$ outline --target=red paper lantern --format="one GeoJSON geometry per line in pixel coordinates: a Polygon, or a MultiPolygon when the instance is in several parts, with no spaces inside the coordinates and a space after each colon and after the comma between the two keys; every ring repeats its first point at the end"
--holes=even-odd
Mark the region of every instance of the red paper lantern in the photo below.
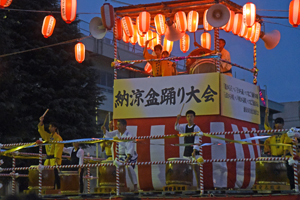
{"type": "Polygon", "coordinates": [[[9,6],[12,2],[12,0],[0,0],[0,8],[4,8],[9,6]]]}
{"type": "Polygon", "coordinates": [[[138,39],[137,26],[135,25],[133,25],[134,30],[134,34],[130,39],[130,43],[133,45],[135,45],[138,39]]]}
{"type": "Polygon", "coordinates": [[[123,36],[123,32],[121,20],[118,18],[116,20],[116,25],[115,23],[114,29],[117,29],[113,31],[115,32],[114,33],[117,40],[121,40],[123,36]]]}
{"type": "Polygon", "coordinates": [[[139,35],[143,37],[146,35],[144,34],[140,31],[139,24],[139,17],[137,17],[136,20],[136,22],[138,34],[139,35]]]}
{"type": "Polygon", "coordinates": [[[244,24],[248,27],[250,27],[255,23],[256,17],[256,6],[252,3],[248,2],[250,3],[246,3],[243,7],[243,20],[244,24]]]}
{"type": "Polygon", "coordinates": [[[147,36],[143,36],[143,37],[139,35],[138,36],[138,43],[141,47],[145,47],[146,37],[147,36]]]}
{"type": "Polygon", "coordinates": [[[113,6],[108,3],[104,3],[102,7],[101,8],[101,14],[103,25],[106,29],[111,30],[114,26],[115,21],[114,10],[113,6]]]}
{"type": "Polygon", "coordinates": [[[175,15],[175,22],[176,20],[177,30],[178,30],[182,33],[184,33],[185,32],[187,28],[187,24],[186,15],[183,11],[178,11],[175,15]]]}
{"type": "Polygon", "coordinates": [[[247,34],[248,30],[248,28],[242,21],[242,26],[240,31],[238,35],[239,37],[243,37],[247,34]]]}
{"type": "Polygon", "coordinates": [[[122,27],[124,32],[128,37],[132,37],[134,33],[134,31],[132,21],[130,17],[126,16],[124,17],[123,17],[121,21],[122,23],[122,27]]]}
{"type": "Polygon", "coordinates": [[[188,31],[191,32],[196,32],[198,28],[199,16],[198,12],[194,11],[190,11],[187,16],[187,21],[188,31]]]}
{"type": "Polygon", "coordinates": [[[139,16],[139,30],[144,34],[146,34],[150,28],[151,16],[149,12],[144,11],[140,13],[139,16]]]}
{"type": "Polygon", "coordinates": [[[209,31],[213,29],[213,27],[208,23],[207,18],[207,13],[208,9],[206,10],[205,11],[203,17],[203,26],[206,31],[209,31]]]}
{"type": "Polygon", "coordinates": [[[129,43],[130,39],[127,35],[123,29],[123,31],[122,38],[125,43],[129,43]]]}
{"type": "Polygon", "coordinates": [[[83,43],[79,42],[75,45],[75,56],[76,60],[78,63],[82,63],[85,59],[85,45],[83,43]]]}
{"type": "Polygon", "coordinates": [[[49,15],[45,17],[43,22],[42,29],[41,31],[44,37],[47,38],[51,36],[55,27],[56,21],[56,19],[51,15],[49,15]]]}
{"type": "Polygon", "coordinates": [[[165,16],[161,14],[157,14],[154,18],[155,25],[157,33],[160,35],[164,35],[166,31],[165,16]]]}
{"type": "Polygon", "coordinates": [[[230,17],[227,24],[221,28],[224,30],[227,32],[228,32],[232,31],[233,27],[234,21],[235,12],[231,10],[230,11],[230,17]]]}
{"type": "Polygon", "coordinates": [[[148,62],[147,62],[144,68],[144,71],[148,72],[146,73],[151,73],[152,71],[152,67],[150,63],[148,62]]]}
{"type": "Polygon", "coordinates": [[[240,33],[242,26],[242,14],[237,13],[236,15],[235,13],[234,20],[233,28],[232,30],[233,34],[238,35],[240,33]]]}
{"type": "Polygon", "coordinates": [[[152,33],[153,38],[155,37],[155,39],[153,39],[153,43],[152,47],[153,45],[153,48],[150,49],[154,50],[154,48],[156,45],[161,44],[161,39],[160,35],[155,32],[152,33]]]}
{"type": "Polygon", "coordinates": [[[253,43],[255,43],[259,40],[260,36],[261,28],[261,24],[258,22],[257,22],[253,25],[252,30],[253,28],[252,33],[252,34],[250,38],[250,41],[253,43]]]}
{"type": "Polygon", "coordinates": [[[76,17],[77,5],[77,0],[61,0],[61,14],[62,18],[65,22],[69,24],[74,21],[76,17]]]}
{"type": "Polygon", "coordinates": [[[252,34],[252,29],[253,31],[252,27],[247,27],[245,24],[246,28],[246,34],[244,36],[245,39],[248,40],[249,40],[252,34]]]}
{"type": "Polygon", "coordinates": [[[300,1],[298,0],[293,0],[290,2],[289,9],[289,23],[294,27],[298,27],[298,26],[300,23],[300,1]]]}
{"type": "Polygon", "coordinates": [[[211,47],[211,35],[207,32],[205,32],[201,34],[201,46],[205,48],[210,49],[211,47]]]}
{"type": "Polygon", "coordinates": [[[153,49],[153,40],[150,39],[154,38],[153,37],[153,33],[150,29],[147,33],[146,38],[147,40],[152,40],[151,41],[149,41],[149,43],[147,47],[147,49],[153,49]]]}
{"type": "Polygon", "coordinates": [[[180,40],[180,50],[184,53],[185,53],[189,50],[190,44],[190,36],[187,34],[185,34],[180,40]]]}
{"type": "Polygon", "coordinates": [[[164,37],[163,51],[168,51],[169,53],[170,54],[173,48],[173,41],[170,41],[165,38],[164,37]]]}

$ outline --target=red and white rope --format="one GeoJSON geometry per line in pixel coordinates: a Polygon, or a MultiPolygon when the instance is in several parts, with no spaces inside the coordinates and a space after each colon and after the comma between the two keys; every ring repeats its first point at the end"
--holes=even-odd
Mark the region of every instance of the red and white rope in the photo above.
{"type": "MultiPolygon", "coordinates": [[[[240,131],[222,132],[211,132],[205,134],[212,135],[225,135],[242,134],[252,134],[271,133],[286,132],[290,129],[275,129],[273,130],[262,130],[244,131],[240,131]]],[[[161,139],[171,137],[177,136],[175,135],[154,135],[152,136],[144,136],[130,137],[126,137],[122,138],[122,140],[126,140],[143,139],[161,139]]],[[[184,136],[188,136],[190,135],[192,136],[201,132],[193,132],[195,133],[185,134],[180,134],[184,136]]],[[[180,135],[177,137],[181,137],[180,135]]]]}
{"type": "MultiPolygon", "coordinates": [[[[299,192],[298,179],[298,172],[297,165],[295,162],[293,165],[294,176],[295,192],[299,193],[297,192],[299,192]]],[[[294,139],[293,142],[292,151],[293,149],[293,157],[297,156],[297,146],[295,145],[296,143],[296,139],[294,139]]]]}
{"type": "Polygon", "coordinates": [[[91,178],[90,173],[90,166],[88,163],[87,171],[87,175],[89,178],[87,179],[87,183],[88,195],[90,192],[90,176],[91,178]]]}
{"type": "MultiPolygon", "coordinates": [[[[224,135],[243,134],[252,134],[271,133],[286,132],[290,129],[274,129],[272,130],[262,130],[244,131],[240,131],[222,132],[211,132],[205,134],[214,135],[224,135]]],[[[154,135],[152,136],[143,136],[133,137],[129,137],[121,138],[124,140],[144,139],[160,139],[177,136],[175,135],[154,135]]],[[[35,155],[37,154],[27,153],[21,153],[19,154],[30,155],[35,155]]],[[[194,135],[201,132],[193,132],[195,133],[190,133],[190,135],[194,135]]],[[[17,144],[18,144],[22,145],[26,143],[15,143],[14,146],[17,144]]],[[[53,143],[63,143],[61,142],[50,142],[53,143]]],[[[180,134],[186,136],[188,135],[186,134],[180,134]]],[[[7,144],[4,144],[4,146],[7,146],[7,144]]],[[[94,140],[89,140],[92,141],[96,141],[94,140]]],[[[88,141],[83,141],[86,142],[90,142],[88,141]]],[[[177,135],[178,137],[181,135],[177,135]]],[[[101,140],[100,138],[99,141],[101,140]]],[[[68,157],[67,155],[66,157],[68,157]]]]}
{"type": "MultiPolygon", "coordinates": [[[[41,196],[42,192],[42,170],[39,170],[39,176],[38,187],[39,185],[38,191],[38,195],[41,196]]],[[[42,155],[43,157],[42,150],[42,145],[39,145],[39,164],[41,167],[42,163],[42,155]]]]}
{"type": "MultiPolygon", "coordinates": [[[[204,160],[205,163],[220,162],[242,162],[263,161],[284,161],[290,159],[287,157],[262,157],[258,158],[250,158],[230,159],[216,159],[204,160]]],[[[127,163],[122,163],[122,165],[149,165],[170,164],[182,164],[197,163],[197,161],[185,161],[179,160],[181,161],[159,161],[147,162],[127,163]]],[[[60,169],[65,168],[69,168],[90,167],[111,166],[113,166],[113,163],[97,163],[99,164],[94,164],[74,165],[69,165],[49,166],[44,166],[44,169],[51,169],[58,168],[60,169]]],[[[2,171],[11,171],[16,170],[14,171],[25,170],[34,170],[39,168],[37,167],[17,167],[13,168],[2,168],[2,171]]]]}
{"type": "Polygon", "coordinates": [[[257,77],[258,73],[257,66],[257,47],[256,43],[254,43],[253,50],[253,82],[256,86],[257,82],[257,77]]]}
{"type": "Polygon", "coordinates": [[[12,173],[12,194],[15,194],[16,187],[15,183],[16,175],[15,177],[16,171],[15,173],[16,164],[16,160],[14,156],[13,155],[12,162],[12,166],[13,170],[12,173]]]}
{"type": "Polygon", "coordinates": [[[244,162],[261,161],[285,161],[289,159],[288,157],[262,157],[260,158],[248,158],[232,159],[216,159],[204,160],[206,162],[204,163],[220,162],[244,162]]]}
{"type": "Polygon", "coordinates": [[[19,177],[28,177],[28,175],[26,174],[21,174],[15,173],[15,176],[13,173],[7,174],[1,174],[0,172],[0,177],[9,177],[16,176],[16,178],[19,177]]]}
{"type": "MultiPolygon", "coordinates": [[[[117,22],[117,18],[115,15],[115,21],[114,36],[113,40],[114,42],[114,62],[117,62],[117,37],[116,39],[117,33],[117,27],[116,29],[117,25],[116,27],[117,22]]],[[[114,79],[117,79],[117,70],[114,66],[114,79]]]]}
{"type": "MultiPolygon", "coordinates": [[[[199,179],[200,183],[199,185],[200,187],[200,195],[203,195],[204,193],[204,179],[203,168],[203,164],[201,164],[199,165],[200,177],[200,181],[199,179]]],[[[203,157],[203,155],[202,146],[199,146],[199,156],[202,157],[203,157]]],[[[199,143],[202,144],[202,138],[200,135],[199,139],[199,143]]]]}
{"type": "MultiPolygon", "coordinates": [[[[219,53],[220,52],[219,49],[219,28],[216,28],[215,26],[214,31],[214,37],[215,51],[219,53]]],[[[216,63],[217,71],[220,72],[220,59],[221,55],[217,60],[216,58],[216,63]]]]}
{"type": "Polygon", "coordinates": [[[245,131],[239,131],[223,132],[212,132],[206,134],[215,135],[225,135],[240,134],[253,134],[270,133],[285,132],[286,132],[290,129],[275,129],[271,130],[261,130],[245,131]]]}
{"type": "Polygon", "coordinates": [[[242,66],[235,63],[230,62],[226,60],[220,59],[221,62],[224,62],[236,67],[237,67],[250,72],[253,73],[254,71],[254,69],[250,69],[242,66]]]}
{"type": "Polygon", "coordinates": [[[7,147],[20,146],[31,144],[33,143],[31,142],[29,143],[17,143],[5,144],[1,144],[0,148],[1,147],[7,147]]]}
{"type": "MultiPolygon", "coordinates": [[[[119,176],[120,172],[119,170],[119,166],[116,166],[116,195],[119,196],[120,192],[120,185],[119,176]]],[[[116,159],[118,163],[119,161],[119,143],[117,143],[116,146],[116,159]]]]}
{"type": "Polygon", "coordinates": [[[119,66],[131,64],[138,63],[146,62],[165,61],[175,61],[188,59],[191,58],[189,59],[212,58],[217,57],[218,54],[214,54],[210,53],[206,54],[192,56],[188,56],[174,57],[163,58],[155,59],[146,59],[136,60],[118,61],[114,61],[115,67],[119,67],[119,66]]]}

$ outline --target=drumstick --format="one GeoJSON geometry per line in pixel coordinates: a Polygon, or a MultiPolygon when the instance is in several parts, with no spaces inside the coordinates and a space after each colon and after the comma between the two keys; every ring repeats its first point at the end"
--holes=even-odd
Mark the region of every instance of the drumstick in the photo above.
{"type": "Polygon", "coordinates": [[[183,103],[180,113],[181,116],[185,103],[183,103]]]}
{"type": "Polygon", "coordinates": [[[46,117],[45,116],[49,110],[50,109],[47,109],[42,116],[42,117],[46,117]]]}
{"type": "Polygon", "coordinates": [[[109,114],[107,114],[104,121],[103,125],[105,125],[107,121],[107,119],[109,114]]]}
{"type": "Polygon", "coordinates": [[[157,38],[155,37],[153,38],[147,41],[149,42],[157,38]]]}

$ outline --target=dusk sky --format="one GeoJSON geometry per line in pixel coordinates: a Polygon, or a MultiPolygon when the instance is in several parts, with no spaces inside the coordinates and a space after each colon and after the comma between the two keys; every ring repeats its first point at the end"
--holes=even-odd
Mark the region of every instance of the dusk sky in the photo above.
{"type": "MultiPolygon", "coordinates": [[[[257,66],[259,70],[258,77],[258,85],[263,89],[267,86],[268,99],[279,102],[300,101],[300,58],[299,54],[300,42],[300,28],[293,28],[289,23],[288,19],[274,19],[264,18],[265,32],[269,32],[275,29],[280,31],[281,35],[281,39],[277,47],[272,50],[267,50],[264,46],[264,42],[260,39],[257,43],[257,66]],[[278,24],[283,24],[283,26],[278,24]]],[[[220,38],[224,38],[227,42],[225,47],[230,53],[232,62],[248,68],[253,68],[253,45],[251,42],[227,32],[220,30],[220,38]]],[[[257,14],[263,16],[275,16],[288,17],[288,12],[290,0],[251,0],[256,6],[257,14]],[[267,10],[279,10],[282,12],[276,11],[264,11],[267,10]]],[[[86,12],[91,13],[99,13],[101,7],[105,1],[103,0],[87,0],[89,1],[78,0],[78,13],[86,12]]],[[[233,75],[240,79],[244,79],[248,82],[252,82],[253,77],[250,72],[233,67],[233,75]]],[[[175,43],[172,54],[177,56],[181,55],[188,55],[188,53],[194,49],[192,37],[190,51],[184,54],[179,50],[179,41],[175,43]]],[[[142,4],[160,2],[162,2],[157,0],[118,0],[130,4],[142,4]]],[[[94,17],[101,15],[93,14],[79,14],[79,18],[88,22],[94,17]]],[[[121,4],[111,0],[106,1],[115,7],[126,6],[126,4],[121,4]]],[[[249,1],[247,0],[234,0],[232,1],[242,6],[249,1]]],[[[199,44],[202,31],[198,31],[196,35],[199,44]]],[[[88,24],[84,28],[88,30],[88,24]]],[[[213,39],[213,31],[210,32],[213,39]]]]}

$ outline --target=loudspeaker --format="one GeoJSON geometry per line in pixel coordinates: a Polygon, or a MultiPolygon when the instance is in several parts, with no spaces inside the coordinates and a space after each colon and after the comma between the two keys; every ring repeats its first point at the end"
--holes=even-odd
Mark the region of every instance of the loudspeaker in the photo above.
{"type": "Polygon", "coordinates": [[[97,39],[101,39],[105,36],[107,29],[103,26],[102,19],[98,17],[95,17],[90,21],[89,26],[89,30],[92,36],[97,39]]]}
{"type": "Polygon", "coordinates": [[[170,41],[176,41],[181,39],[185,34],[186,33],[181,33],[176,27],[176,23],[167,20],[166,19],[167,23],[165,35],[166,39],[170,41]]]}
{"type": "Polygon", "coordinates": [[[230,12],[226,6],[221,4],[215,4],[208,9],[207,14],[207,20],[210,25],[214,27],[221,27],[227,24],[228,21],[230,17],[230,12]]]}
{"type": "Polygon", "coordinates": [[[270,50],[276,47],[278,44],[280,40],[281,36],[279,31],[278,30],[274,30],[268,33],[262,32],[261,31],[260,38],[264,41],[266,49],[270,50]]]}

